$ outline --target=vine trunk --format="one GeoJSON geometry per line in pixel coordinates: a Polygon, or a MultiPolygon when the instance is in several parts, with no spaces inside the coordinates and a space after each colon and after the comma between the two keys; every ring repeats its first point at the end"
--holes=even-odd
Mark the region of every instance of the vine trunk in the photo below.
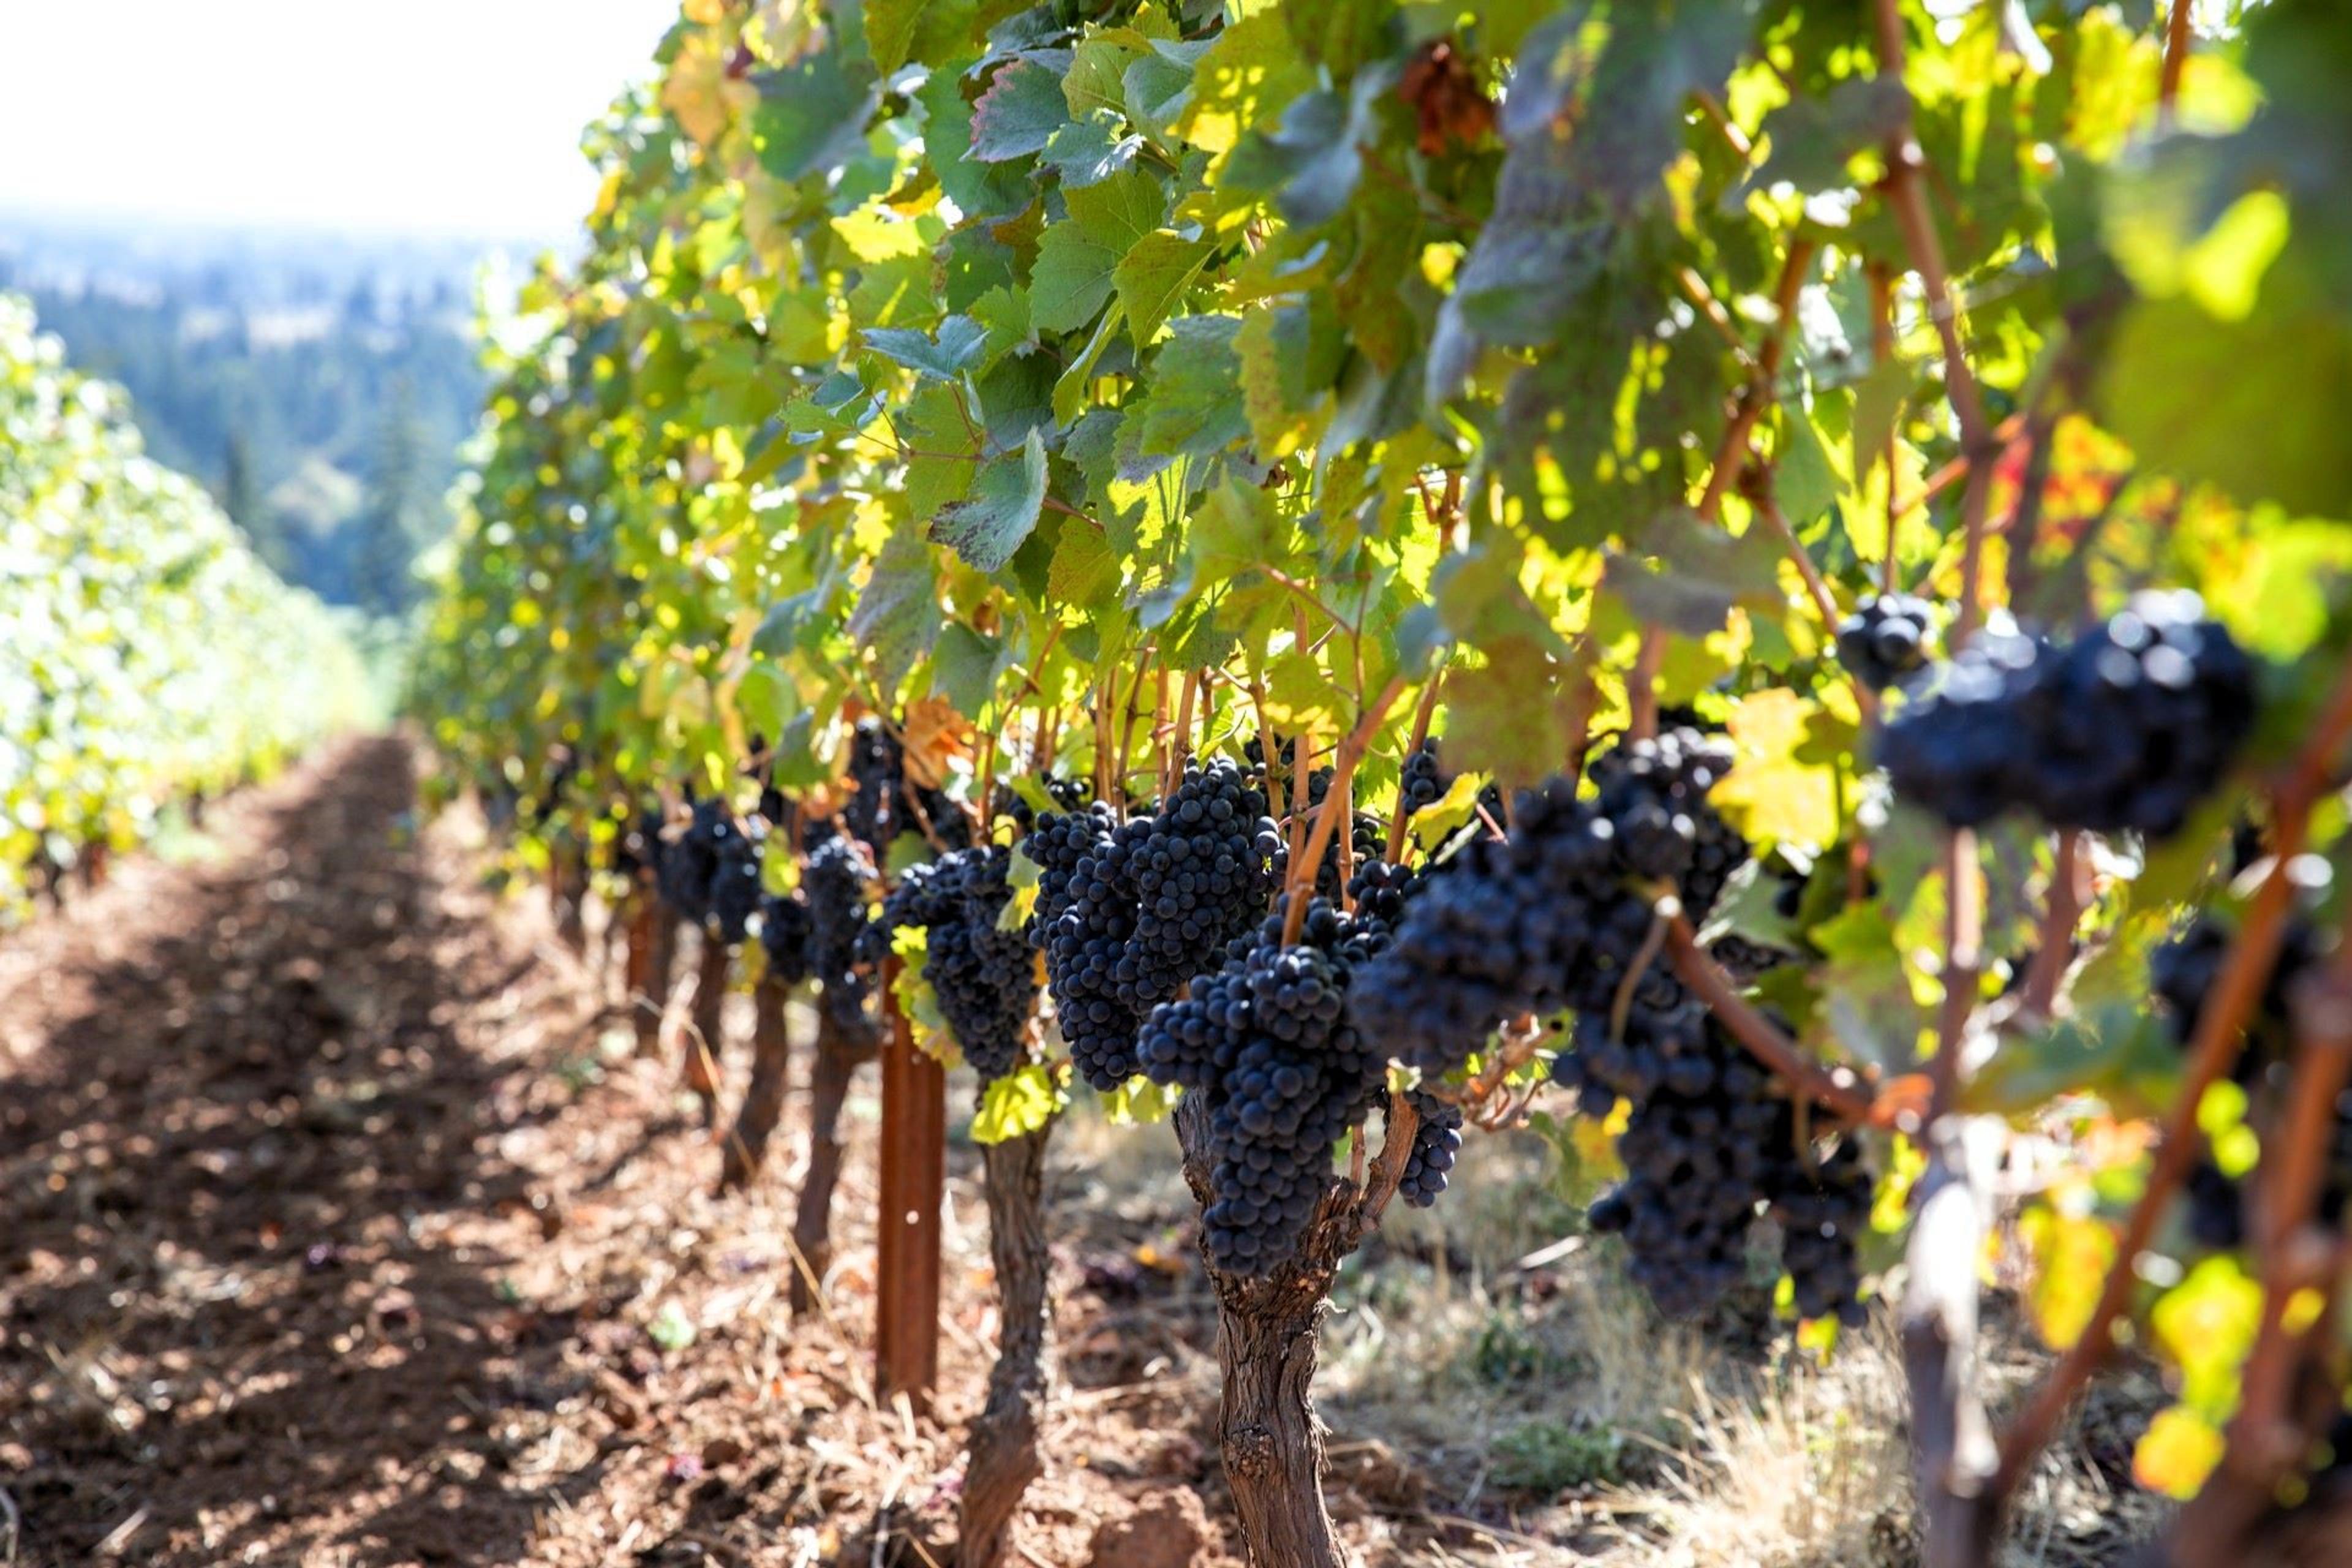
{"type": "Polygon", "coordinates": [[[699,1101],[704,1126],[716,1127],[718,1119],[719,1068],[723,1032],[723,1014],[731,952],[707,929],[702,937],[691,1018],[681,1048],[684,1082],[699,1101]]]}
{"type": "MultiPolygon", "coordinates": [[[[1322,1481],[1327,1464],[1324,1431],[1313,1406],[1311,1389],[1333,1277],[1356,1239],[1353,1205],[1325,1202],[1291,1262],[1266,1279],[1252,1279],[1209,1268],[1218,1301],[1218,1352],[1223,1386],[1218,1431],[1222,1458],[1252,1568],[1355,1568],[1337,1536],[1323,1499],[1322,1481]]],[[[1179,1104],[1176,1121],[1187,1182],[1205,1209],[1209,1197],[1203,1105],[1190,1097],[1179,1104]]]]}
{"type": "Polygon", "coordinates": [[[750,1084],[733,1132],[725,1144],[719,1191],[723,1193],[750,1186],[764,1167],[768,1146],[781,1116],[786,1094],[791,1037],[786,1015],[787,987],[772,974],[763,974],[754,988],[753,1061],[750,1084]]]}
{"type": "Polygon", "coordinates": [[[1043,1178],[1053,1121],[1034,1131],[982,1148],[991,1250],[999,1296],[1000,1342],[984,1407],[971,1425],[961,1507],[959,1568],[994,1568],[1008,1557],[1013,1522],[1024,1493],[1044,1470],[1038,1431],[1051,1374],[1047,1356],[1049,1252],[1045,1227],[1043,1178]]]}
{"type": "Polygon", "coordinates": [[[840,1173],[843,1152],[839,1121],[855,1069],[873,1054],[873,1040],[854,1028],[845,1028],[821,1005],[811,1072],[811,1114],[808,1165],[799,1196],[793,1235],[798,1263],[791,1285],[790,1304],[794,1312],[803,1312],[814,1304],[817,1286],[829,1266],[832,1201],[840,1173]]]}

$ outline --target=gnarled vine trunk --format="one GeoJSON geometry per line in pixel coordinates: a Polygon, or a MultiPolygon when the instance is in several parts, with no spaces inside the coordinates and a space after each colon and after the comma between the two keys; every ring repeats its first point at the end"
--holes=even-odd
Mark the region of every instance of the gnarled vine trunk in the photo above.
{"type": "MultiPolygon", "coordinates": [[[[1218,1353],[1223,1385],[1218,1427],[1221,1455],[1253,1568],[1350,1568],[1354,1561],[1337,1539],[1321,1491],[1327,1458],[1323,1429],[1314,1409],[1310,1388],[1319,1355],[1319,1336],[1338,1266],[1359,1239],[1353,1205],[1327,1202],[1318,1212],[1293,1261],[1266,1279],[1250,1279],[1208,1269],[1218,1300],[1218,1353]]],[[[1179,1104],[1175,1119],[1188,1183],[1204,1207],[1209,1198],[1203,1104],[1190,1096],[1179,1104]]]]}
{"type": "Polygon", "coordinates": [[[657,1054],[660,1030],[673,983],[677,941],[677,922],[654,892],[642,892],[645,953],[640,989],[632,993],[631,1003],[635,1026],[637,1056],[649,1057],[657,1054]]]}
{"type": "Polygon", "coordinates": [[[811,1071],[810,1154],[799,1197],[793,1236],[798,1261],[791,1282],[790,1305],[795,1312],[806,1311],[815,1303],[815,1287],[829,1268],[832,1198],[839,1177],[843,1149],[839,1119],[856,1068],[874,1056],[877,1044],[871,1031],[842,1025],[821,1005],[811,1071]]]}
{"type": "Polygon", "coordinates": [[[574,955],[585,955],[587,949],[586,907],[592,882],[592,867],[585,840],[569,839],[555,851],[554,859],[562,879],[562,899],[557,913],[558,936],[574,955]]]}
{"type": "Polygon", "coordinates": [[[724,1148],[719,1191],[723,1193],[750,1186],[762,1171],[771,1137],[780,1120],[787,1089],[790,1041],[786,1012],[787,987],[772,974],[763,974],[754,989],[753,1062],[750,1084],[734,1129],[724,1148]]]}
{"type": "Polygon", "coordinates": [[[732,951],[707,928],[702,933],[696,989],[688,1028],[681,1044],[683,1080],[700,1103],[702,1119],[706,1129],[717,1126],[724,1005],[732,951]]]}
{"type": "Polygon", "coordinates": [[[1012,1524],[1024,1492],[1044,1470],[1038,1436],[1051,1372],[1045,1353],[1048,1323],[1047,1288],[1050,1258],[1044,1222],[1043,1177],[1052,1121],[1032,1131],[983,1148],[982,1158],[992,1257],[996,1278],[1001,1324],[998,1354],[991,1373],[987,1402],[970,1429],[960,1517],[958,1568],[995,1568],[1008,1554],[1012,1524]]]}

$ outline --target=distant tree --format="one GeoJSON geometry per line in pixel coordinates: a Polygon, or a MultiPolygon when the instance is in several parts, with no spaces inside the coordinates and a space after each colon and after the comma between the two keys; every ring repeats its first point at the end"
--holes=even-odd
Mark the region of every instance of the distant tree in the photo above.
{"type": "Polygon", "coordinates": [[[253,459],[249,440],[241,427],[232,427],[224,445],[221,497],[224,509],[243,531],[255,552],[281,577],[289,576],[292,561],[284,523],[264,496],[253,459]]]}
{"type": "Polygon", "coordinates": [[[394,382],[379,419],[364,501],[354,523],[355,534],[351,557],[353,598],[362,607],[385,616],[404,613],[419,594],[411,568],[435,512],[427,444],[405,380],[394,382]]]}

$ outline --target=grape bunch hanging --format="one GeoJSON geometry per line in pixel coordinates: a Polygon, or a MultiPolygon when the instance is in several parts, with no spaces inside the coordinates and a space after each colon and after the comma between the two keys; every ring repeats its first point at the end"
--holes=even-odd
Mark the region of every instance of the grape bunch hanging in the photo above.
{"type": "Polygon", "coordinates": [[[1880,738],[1879,759],[1898,794],[1960,827],[1979,825],[2011,810],[2028,811],[2053,826],[2168,837],[2228,771],[2252,726],[2260,668],[2191,593],[2142,593],[2090,634],[2061,646],[2009,628],[1990,629],[1922,682],[1880,738]]]}
{"type": "Polygon", "coordinates": [[[1727,745],[1684,728],[1622,743],[1596,757],[1589,769],[1600,793],[1597,801],[1580,801],[1575,779],[1558,777],[1517,797],[1516,826],[1507,838],[1481,837],[1464,847],[1404,909],[1392,946],[1355,975],[1352,998],[1364,1026],[1406,1063],[1434,1076],[1457,1070],[1509,1017],[1569,1009],[1606,1013],[1652,933],[1654,897],[1634,884],[1675,890],[1694,921],[1703,915],[1748,850],[1745,842],[1706,802],[1706,792],[1730,769],[1727,745]]]}
{"type": "Polygon", "coordinates": [[[1155,812],[1119,823],[1101,802],[1083,813],[1042,815],[1025,849],[1044,870],[1031,936],[1045,955],[1049,987],[1074,1065],[1097,1090],[1112,1090],[1139,1070],[1135,1037],[1150,1010],[1214,963],[1227,943],[1258,921],[1276,885],[1281,838],[1263,794],[1230,759],[1194,765],[1155,812]]]}
{"type": "Polygon", "coordinates": [[[889,954],[893,931],[919,927],[928,931],[924,971],[950,1031],[984,1083],[1003,1077],[1020,1065],[1025,1054],[1025,1031],[1036,997],[1035,961],[1027,938],[1020,930],[1002,931],[998,922],[1011,897],[1009,847],[972,847],[909,868],[886,898],[880,913],[858,941],[860,961],[876,964],[889,954]]]}
{"type": "Polygon", "coordinates": [[[845,825],[878,858],[886,856],[893,840],[909,835],[925,837],[945,849],[963,848],[971,842],[971,825],[966,814],[944,791],[915,784],[907,777],[905,752],[901,742],[880,719],[870,717],[859,720],[853,731],[847,775],[855,789],[842,815],[845,825]]]}
{"type": "MultiPolygon", "coordinates": [[[[1379,1103],[1385,1089],[1385,1058],[1347,1014],[1351,973],[1390,939],[1381,922],[1358,921],[1319,899],[1309,905],[1297,942],[1283,943],[1281,911],[1266,919],[1255,936],[1235,941],[1222,970],[1196,981],[1190,996],[1157,1007],[1137,1043],[1143,1070],[1153,1081],[1200,1095],[1205,1103],[1209,1197],[1202,1215],[1204,1249],[1212,1268],[1246,1277],[1265,1277],[1291,1258],[1333,1177],[1332,1152],[1338,1139],[1379,1103]]],[[[1422,1177],[1443,1179],[1434,1163],[1443,1139],[1434,1133],[1422,1177]]]]}
{"type": "Polygon", "coordinates": [[[831,1020],[840,1026],[856,1027],[863,1026],[869,983],[856,958],[857,941],[868,923],[868,891],[877,876],[864,844],[825,824],[814,825],[802,882],[809,913],[808,968],[823,986],[823,1003],[831,1020]]]}
{"type": "Polygon", "coordinates": [[[1781,1220],[1784,1257],[1801,1312],[1853,1318],[1860,1279],[1853,1242],[1867,1214],[1870,1184],[1852,1142],[1818,1160],[1788,1100],[1658,956],[1658,896],[1669,891],[1695,921],[1705,914],[1748,849],[1706,798],[1733,760],[1724,742],[1682,727],[1649,740],[1625,740],[1591,759],[1590,800],[1564,777],[1519,796],[1508,837],[1476,840],[1403,900],[1393,943],[1356,970],[1350,998],[1360,1025],[1428,1074],[1455,1071],[1510,1017],[1570,1011],[1574,1020],[1553,1070],[1588,1114],[1608,1116],[1622,1100],[1632,1110],[1618,1148],[1629,1176],[1592,1210],[1595,1228],[1627,1236],[1634,1277],[1666,1313],[1701,1312],[1742,1276],[1750,1228],[1767,1210],[1781,1220]]]}

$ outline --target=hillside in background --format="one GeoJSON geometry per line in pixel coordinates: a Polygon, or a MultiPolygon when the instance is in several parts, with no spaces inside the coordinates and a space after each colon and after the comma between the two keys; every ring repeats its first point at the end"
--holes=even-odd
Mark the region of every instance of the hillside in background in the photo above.
{"type": "Polygon", "coordinates": [[[26,294],[77,366],[127,386],[150,451],[161,461],[202,479],[280,573],[332,601],[387,613],[404,609],[417,592],[408,571],[416,551],[448,527],[445,498],[483,395],[472,334],[475,276],[492,247],[457,240],[149,229],[14,219],[0,235],[0,287],[26,294]]]}

